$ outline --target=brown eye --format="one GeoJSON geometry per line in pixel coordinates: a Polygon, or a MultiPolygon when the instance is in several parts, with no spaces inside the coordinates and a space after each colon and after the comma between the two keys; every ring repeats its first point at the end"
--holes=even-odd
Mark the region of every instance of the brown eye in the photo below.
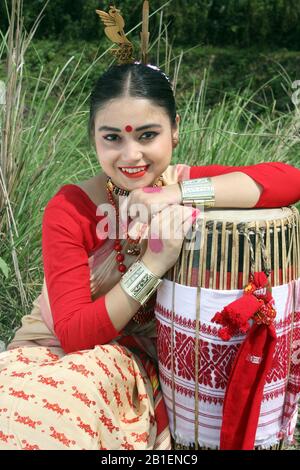
{"type": "Polygon", "coordinates": [[[110,135],[105,135],[103,138],[108,141],[113,142],[117,141],[115,140],[117,139],[111,139],[112,136],[113,138],[116,137],[118,138],[119,136],[115,134],[108,134],[110,135]]]}
{"type": "MultiPolygon", "coordinates": [[[[157,135],[159,135],[155,132],[152,132],[148,131],[150,132],[145,132],[141,137],[141,138],[146,135],[147,135],[149,136],[145,139],[148,140],[149,140],[153,138],[157,135]]],[[[144,138],[143,140],[145,140],[144,138]]]]}

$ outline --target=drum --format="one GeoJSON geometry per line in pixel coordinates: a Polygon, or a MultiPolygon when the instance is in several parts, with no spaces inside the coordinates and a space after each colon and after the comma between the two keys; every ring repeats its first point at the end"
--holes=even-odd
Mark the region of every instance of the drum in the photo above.
{"type": "Polygon", "coordinates": [[[235,356],[246,335],[240,334],[227,341],[221,340],[218,335],[219,325],[211,321],[216,312],[241,296],[251,272],[264,271],[270,278],[277,316],[275,322],[277,340],[273,363],[265,384],[254,448],[279,448],[283,441],[292,440],[297,417],[300,388],[300,250],[299,213],[295,207],[274,209],[222,210],[213,209],[205,211],[192,237],[187,237],[183,244],[181,253],[175,265],[165,274],[163,282],[157,292],[155,311],[158,329],[157,341],[160,381],[168,413],[175,448],[188,447],[218,449],[222,419],[222,408],[228,379],[235,356]]]}

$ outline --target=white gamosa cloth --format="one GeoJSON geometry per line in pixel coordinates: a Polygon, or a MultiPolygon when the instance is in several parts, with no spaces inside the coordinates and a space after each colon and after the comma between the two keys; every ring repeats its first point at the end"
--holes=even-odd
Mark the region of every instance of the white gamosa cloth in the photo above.
{"type": "MultiPolygon", "coordinates": [[[[195,345],[197,288],[181,285],[165,279],[158,290],[156,308],[156,314],[158,325],[158,350],[160,379],[163,393],[169,416],[171,432],[176,442],[186,445],[195,444],[195,345]],[[174,310],[172,314],[172,300],[173,284],[175,289],[174,310]],[[170,343],[173,331],[173,345],[170,343]]],[[[255,442],[255,446],[266,448],[283,440],[288,441],[292,440],[296,422],[300,389],[300,279],[287,284],[271,288],[277,313],[275,325],[278,338],[271,371],[268,375],[264,390],[255,442]]],[[[235,336],[229,341],[222,341],[217,334],[219,326],[211,322],[212,316],[243,294],[243,290],[217,290],[200,288],[199,361],[198,388],[198,441],[199,445],[214,448],[219,447],[223,403],[227,382],[233,361],[244,335],[235,336]]]]}

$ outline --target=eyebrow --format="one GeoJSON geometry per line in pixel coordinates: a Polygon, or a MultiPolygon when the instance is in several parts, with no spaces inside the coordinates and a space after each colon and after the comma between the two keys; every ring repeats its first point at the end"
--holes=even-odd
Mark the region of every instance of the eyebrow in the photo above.
{"type": "MultiPolygon", "coordinates": [[[[135,129],[135,131],[139,131],[150,128],[162,128],[162,126],[158,124],[148,124],[143,126],[142,126],[135,129]]],[[[103,126],[98,129],[99,132],[104,131],[122,132],[121,129],[116,128],[107,126],[103,126]]]]}

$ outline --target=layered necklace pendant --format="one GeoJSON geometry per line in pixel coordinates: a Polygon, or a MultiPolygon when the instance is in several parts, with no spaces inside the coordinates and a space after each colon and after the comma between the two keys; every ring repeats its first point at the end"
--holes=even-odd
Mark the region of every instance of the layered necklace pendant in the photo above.
{"type": "Polygon", "coordinates": [[[126,249],[126,254],[133,256],[139,256],[141,252],[141,247],[136,245],[135,246],[129,247],[126,249]]]}
{"type": "MultiPolygon", "coordinates": [[[[156,297],[155,293],[146,304],[141,306],[132,319],[136,323],[143,326],[154,319],[154,308],[156,297]]],[[[118,232],[121,224],[124,231],[124,227],[120,219],[119,210],[117,205],[113,197],[112,193],[118,195],[127,196],[131,193],[126,190],[119,188],[108,177],[106,186],[108,197],[110,202],[116,211],[118,226],[118,232]]],[[[122,252],[121,240],[117,238],[114,245],[114,249],[116,252],[116,261],[118,265],[118,271],[123,275],[127,271],[127,267],[124,264],[125,256],[122,252]]],[[[127,241],[130,243],[126,250],[126,254],[133,256],[139,256],[141,252],[141,239],[135,240],[131,239],[126,229],[127,241]]],[[[153,186],[155,187],[159,187],[163,186],[163,177],[161,176],[156,181],[153,186]]]]}
{"type": "MultiPolygon", "coordinates": [[[[118,196],[122,196],[129,197],[130,191],[117,187],[112,181],[110,177],[108,177],[106,186],[109,199],[111,203],[115,208],[117,212],[118,225],[121,223],[117,206],[113,198],[112,193],[118,196]]],[[[140,238],[136,240],[131,239],[127,232],[127,239],[130,245],[130,246],[126,248],[125,253],[131,256],[139,256],[141,252],[141,245],[140,247],[141,242],[140,238]]],[[[154,183],[153,187],[159,187],[163,186],[163,178],[161,175],[154,183]]],[[[118,229],[119,231],[119,226],[118,229]]]]}

